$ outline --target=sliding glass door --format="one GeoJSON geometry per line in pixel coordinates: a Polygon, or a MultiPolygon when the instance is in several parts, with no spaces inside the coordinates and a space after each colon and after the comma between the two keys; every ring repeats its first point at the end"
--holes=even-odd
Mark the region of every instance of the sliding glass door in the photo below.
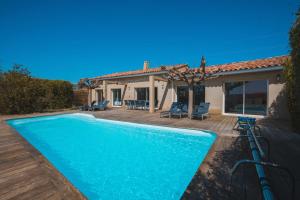
{"type": "Polygon", "coordinates": [[[243,114],[243,82],[232,82],[230,83],[225,83],[225,113],[232,113],[239,114],[243,114]]]}
{"type": "Polygon", "coordinates": [[[113,99],[112,97],[113,101],[113,106],[122,106],[121,93],[121,89],[112,89],[112,95],[113,99]]]}
{"type": "Polygon", "coordinates": [[[225,105],[224,112],[227,113],[237,114],[260,115],[267,115],[267,100],[268,84],[267,80],[258,80],[254,81],[234,82],[225,83],[225,105]]]}
{"type": "MultiPolygon", "coordinates": [[[[140,100],[149,101],[149,88],[147,87],[143,88],[135,88],[136,92],[136,100],[140,100]]],[[[157,95],[157,87],[155,87],[155,95],[154,93],[155,97],[154,97],[155,99],[155,107],[157,107],[158,100],[157,95]]]]}
{"type": "Polygon", "coordinates": [[[149,88],[136,88],[136,100],[149,100],[149,88]]]}
{"type": "Polygon", "coordinates": [[[188,86],[178,86],[177,89],[177,102],[184,104],[188,104],[188,96],[189,98],[188,90],[188,86]]]}
{"type": "MultiPolygon", "coordinates": [[[[193,94],[194,94],[193,101],[194,105],[198,105],[202,102],[205,102],[205,87],[201,85],[196,85],[198,86],[194,86],[193,91],[194,91],[193,94]]],[[[188,99],[189,97],[188,86],[178,86],[177,89],[177,102],[179,102],[183,104],[187,104],[188,106],[188,99]]]]}
{"type": "Polygon", "coordinates": [[[244,112],[245,114],[256,115],[266,115],[267,113],[267,81],[265,80],[260,80],[258,81],[251,81],[245,82],[245,108],[244,112]]]}

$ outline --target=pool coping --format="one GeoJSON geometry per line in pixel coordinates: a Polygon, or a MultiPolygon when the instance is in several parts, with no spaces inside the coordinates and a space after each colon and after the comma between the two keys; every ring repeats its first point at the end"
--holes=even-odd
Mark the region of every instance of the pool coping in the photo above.
{"type": "MultiPolygon", "coordinates": [[[[23,119],[30,118],[34,118],[46,116],[54,116],[68,114],[82,113],[84,112],[72,111],[63,111],[59,113],[35,113],[22,116],[9,116],[2,119],[6,125],[10,127],[15,135],[20,138],[22,143],[27,150],[32,154],[34,159],[36,159],[39,163],[43,165],[49,175],[51,175],[50,170],[52,170],[59,180],[63,182],[69,190],[73,192],[81,199],[89,199],[76,187],[53,165],[51,163],[43,154],[26,140],[14,127],[10,126],[7,122],[8,120],[23,119]]],[[[220,135],[216,132],[204,129],[194,128],[181,127],[177,127],[165,125],[161,125],[150,123],[140,123],[128,121],[120,120],[116,120],[101,118],[89,113],[88,115],[90,115],[97,119],[101,119],[113,121],[125,122],[138,124],[145,125],[155,126],[159,126],[167,128],[184,129],[188,130],[203,131],[208,132],[215,135],[215,139],[204,158],[189,183],[182,195],[181,198],[185,195],[190,193],[189,187],[190,187],[192,181],[197,174],[203,172],[208,168],[207,163],[212,159],[215,152],[217,144],[220,140],[220,135]]]]}

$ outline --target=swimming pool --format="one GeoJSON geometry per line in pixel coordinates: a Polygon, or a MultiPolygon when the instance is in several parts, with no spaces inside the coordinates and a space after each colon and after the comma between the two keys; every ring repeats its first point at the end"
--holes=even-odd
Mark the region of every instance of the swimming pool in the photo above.
{"type": "Polygon", "coordinates": [[[22,136],[45,156],[63,175],[89,199],[125,199],[129,200],[134,199],[180,199],[186,188],[208,152],[216,137],[214,133],[202,131],[172,128],[100,119],[95,118],[91,115],[87,115],[77,113],[52,116],[7,120],[8,124],[15,128],[22,136]]]}

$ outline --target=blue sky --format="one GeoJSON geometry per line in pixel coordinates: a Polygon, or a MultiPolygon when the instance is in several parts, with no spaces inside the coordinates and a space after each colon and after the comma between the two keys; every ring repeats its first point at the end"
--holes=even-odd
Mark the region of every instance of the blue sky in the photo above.
{"type": "Polygon", "coordinates": [[[149,60],[152,67],[171,64],[186,63],[192,66],[198,66],[202,55],[206,56],[208,65],[283,55],[289,53],[288,32],[295,18],[295,14],[300,5],[300,1],[294,0],[256,0],[192,1],[184,0],[163,1],[147,0],[125,1],[77,1],[55,0],[0,0],[0,67],[6,69],[15,63],[22,64],[29,68],[33,76],[52,79],[62,79],[77,82],[79,78],[96,76],[114,72],[141,69],[144,60],[149,60]]]}

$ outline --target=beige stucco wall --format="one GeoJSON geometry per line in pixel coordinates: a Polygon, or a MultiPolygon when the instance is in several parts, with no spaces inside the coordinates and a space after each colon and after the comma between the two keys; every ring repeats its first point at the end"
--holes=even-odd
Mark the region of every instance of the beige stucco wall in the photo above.
{"type": "Polygon", "coordinates": [[[282,72],[267,72],[253,73],[234,75],[230,75],[224,76],[206,81],[205,86],[206,86],[205,91],[205,96],[206,102],[211,102],[210,111],[213,112],[223,113],[223,108],[224,98],[223,96],[224,90],[223,86],[225,82],[243,81],[258,80],[268,80],[269,85],[268,86],[268,116],[270,117],[288,119],[289,117],[287,106],[287,101],[284,89],[284,83],[283,76],[282,72]],[[282,79],[279,81],[276,80],[276,77],[279,73],[282,79]]]}
{"type": "MultiPolygon", "coordinates": [[[[223,94],[224,89],[223,86],[225,82],[239,81],[260,80],[268,80],[269,84],[268,89],[268,114],[270,117],[283,118],[289,118],[286,103],[286,96],[284,90],[284,84],[283,80],[277,81],[276,78],[277,74],[280,74],[283,78],[282,72],[267,72],[253,73],[234,75],[230,75],[222,76],[208,80],[204,83],[205,85],[205,101],[210,103],[210,112],[217,113],[223,113],[223,103],[224,99],[223,94]]],[[[136,92],[135,88],[149,87],[149,76],[144,76],[140,77],[125,78],[116,80],[112,80],[108,81],[107,88],[107,98],[110,102],[109,106],[112,107],[112,89],[121,88],[122,96],[125,88],[125,83],[127,86],[123,100],[131,100],[136,99],[136,92]]],[[[157,87],[158,95],[158,109],[167,110],[169,109],[173,101],[177,101],[177,97],[176,92],[178,86],[187,85],[183,82],[167,82],[159,80],[155,80],[155,87],[157,87]]],[[[97,95],[94,89],[92,95],[93,100],[97,101],[97,95]]],[[[103,89],[103,86],[98,86],[100,87],[95,89],[103,89]]]]}
{"type": "MultiPolygon", "coordinates": [[[[107,98],[110,102],[108,107],[112,107],[112,89],[121,89],[121,95],[125,94],[123,100],[132,100],[136,99],[136,88],[140,88],[149,87],[149,76],[145,76],[143,77],[137,77],[118,79],[107,81],[107,98]],[[124,94],[125,86],[126,85],[127,85],[125,93],[124,94]]],[[[172,101],[171,94],[172,94],[172,90],[171,83],[166,82],[166,81],[159,80],[155,80],[154,86],[157,87],[158,103],[158,108],[161,109],[166,109],[172,101]]],[[[93,100],[98,101],[98,98],[95,91],[101,89],[103,89],[103,85],[102,85],[97,88],[94,91],[92,96],[93,100]]]]}
{"type": "Polygon", "coordinates": [[[212,113],[220,113],[222,112],[223,98],[223,89],[222,84],[223,86],[223,80],[219,78],[215,78],[217,79],[207,81],[204,83],[205,87],[205,102],[209,102],[210,104],[210,106],[209,111],[212,113]]]}

